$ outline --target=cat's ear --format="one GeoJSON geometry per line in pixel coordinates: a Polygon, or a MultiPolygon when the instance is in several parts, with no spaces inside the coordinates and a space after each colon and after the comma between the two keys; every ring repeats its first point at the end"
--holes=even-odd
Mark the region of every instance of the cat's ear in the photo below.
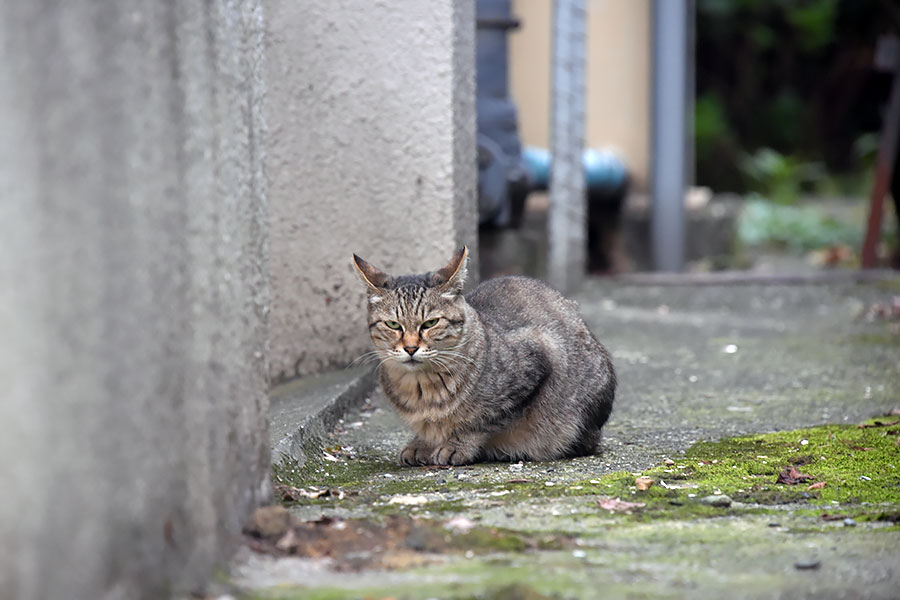
{"type": "Polygon", "coordinates": [[[460,294],[462,291],[467,273],[468,249],[464,246],[456,252],[448,264],[436,272],[438,283],[437,287],[444,293],[460,294]]]}
{"type": "Polygon", "coordinates": [[[391,278],[388,274],[381,271],[364,260],[354,253],[352,261],[355,268],[363,280],[372,291],[384,288],[391,278]]]}

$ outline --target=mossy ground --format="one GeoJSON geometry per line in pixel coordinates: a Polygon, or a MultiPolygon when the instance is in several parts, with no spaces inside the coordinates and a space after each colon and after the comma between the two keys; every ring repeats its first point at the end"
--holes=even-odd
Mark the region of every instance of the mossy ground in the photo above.
{"type": "MultiPolygon", "coordinates": [[[[867,427],[832,425],[775,433],[729,438],[716,442],[699,442],[675,459],[640,473],[616,472],[589,479],[554,482],[548,478],[518,478],[501,470],[501,476],[475,481],[455,479],[456,470],[403,469],[391,462],[356,459],[333,462],[317,461],[297,471],[289,463],[274,467],[274,482],[297,486],[317,486],[341,489],[355,494],[345,499],[303,499],[295,505],[330,505],[364,503],[382,514],[407,512],[440,514],[468,510],[477,499],[509,505],[546,498],[589,496],[609,496],[646,503],[646,507],[621,516],[630,520],[671,519],[720,516],[738,511],[759,510],[767,506],[788,504],[825,510],[837,505],[872,505],[871,514],[881,512],[879,505],[900,505],[900,425],[867,427]],[[792,466],[812,479],[792,486],[776,482],[780,472],[792,466]],[[740,505],[727,510],[702,504],[700,498],[723,493],[740,505]],[[392,496],[426,494],[427,503],[412,508],[390,504],[392,496]],[[647,490],[639,491],[634,483],[637,476],[650,477],[655,483],[647,490]],[[808,486],[824,482],[825,486],[808,486]]],[[[880,417],[865,424],[888,423],[899,417],[880,417]]]]}
{"type": "MultiPolygon", "coordinates": [[[[757,593],[788,589],[796,583],[783,566],[809,552],[818,557],[841,552],[870,553],[873,560],[890,563],[900,536],[897,520],[900,510],[900,425],[859,428],[855,425],[830,425],[782,432],[729,438],[716,442],[697,442],[683,454],[642,472],[615,472],[584,479],[577,470],[564,477],[545,462],[523,475],[509,470],[509,465],[476,465],[463,469],[404,469],[389,461],[360,458],[309,462],[299,470],[286,463],[275,468],[275,481],[291,485],[327,487],[351,492],[343,498],[304,499],[292,504],[294,510],[325,514],[354,509],[377,521],[396,514],[409,515],[441,524],[456,514],[466,515],[478,524],[469,534],[455,536],[442,558],[395,572],[385,580],[363,574],[348,576],[343,584],[259,589],[247,598],[311,598],[325,600],[341,598],[544,598],[591,597],[597,576],[604,579],[605,594],[611,597],[679,598],[697,586],[728,596],[743,579],[757,593]],[[646,504],[642,508],[610,514],[595,503],[603,495],[646,504]],[[814,479],[795,485],[775,484],[779,472],[792,466],[814,479]],[[736,501],[729,507],[706,506],[700,499],[710,494],[726,494],[736,501]],[[755,566],[745,572],[718,556],[737,553],[755,566]],[[423,496],[429,501],[416,507],[390,503],[397,496],[423,496]],[[649,490],[638,490],[634,480],[641,475],[655,480],[649,490]],[[526,512],[536,513],[544,528],[519,517],[526,512]],[[505,526],[497,528],[497,514],[506,514],[505,526]],[[844,526],[844,517],[855,519],[857,527],[844,526]],[[808,491],[809,484],[823,481],[826,486],[808,491]],[[839,519],[823,519],[822,514],[840,515],[839,519]]],[[[899,417],[880,417],[865,424],[887,423],[899,417]]]]}
{"type": "MultiPolygon", "coordinates": [[[[340,460],[312,460],[299,469],[287,464],[275,478],[298,487],[338,488],[348,494],[293,503],[289,509],[304,520],[327,516],[387,521],[390,515],[407,515],[442,526],[455,517],[471,519],[477,531],[499,531],[504,548],[469,540],[426,565],[383,571],[328,574],[319,566],[247,586],[276,598],[597,598],[895,598],[900,587],[900,475],[900,426],[857,429],[855,423],[897,407],[900,390],[896,337],[882,321],[869,322],[859,316],[870,304],[892,298],[900,281],[860,286],[725,286],[709,288],[590,285],[579,301],[587,322],[613,353],[621,385],[616,410],[605,430],[604,451],[598,456],[546,463],[482,464],[445,470],[399,468],[393,460],[410,435],[384,404],[367,414],[348,414],[343,430],[325,443],[356,447],[354,453],[330,452],[340,460]],[[646,505],[629,511],[609,513],[597,504],[602,495],[646,505]],[[791,466],[813,479],[796,485],[776,484],[779,472],[791,466]],[[718,492],[734,500],[729,507],[710,506],[700,500],[718,492]],[[574,543],[550,549],[532,543],[545,537],[574,543]],[[649,490],[638,490],[634,480],[641,475],[655,480],[649,490]],[[799,570],[793,565],[812,560],[821,562],[819,569],[799,570]],[[417,504],[390,503],[397,496],[416,497],[417,504]]],[[[899,417],[878,417],[884,423],[899,417]]]]}

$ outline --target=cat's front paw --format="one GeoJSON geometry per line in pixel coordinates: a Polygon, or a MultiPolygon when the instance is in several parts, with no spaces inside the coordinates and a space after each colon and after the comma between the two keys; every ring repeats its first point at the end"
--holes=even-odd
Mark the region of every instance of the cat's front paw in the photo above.
{"type": "Polygon", "coordinates": [[[433,452],[432,448],[417,440],[414,440],[401,451],[398,462],[402,466],[420,466],[433,464],[431,461],[431,456],[433,452]]]}
{"type": "Polygon", "coordinates": [[[478,453],[478,448],[472,447],[449,444],[445,444],[435,448],[430,458],[432,464],[445,466],[450,465],[456,466],[467,464],[474,462],[478,453]]]}

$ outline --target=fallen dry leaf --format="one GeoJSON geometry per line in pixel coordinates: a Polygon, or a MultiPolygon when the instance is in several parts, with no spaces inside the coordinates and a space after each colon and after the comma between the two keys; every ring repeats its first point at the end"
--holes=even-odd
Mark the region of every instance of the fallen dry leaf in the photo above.
{"type": "Polygon", "coordinates": [[[256,537],[269,537],[280,536],[286,532],[292,525],[294,520],[290,513],[282,506],[278,505],[272,506],[264,506],[256,509],[253,513],[244,529],[245,532],[256,537]]]}
{"type": "Polygon", "coordinates": [[[332,498],[340,500],[345,497],[345,492],[340,489],[311,487],[308,489],[279,484],[273,487],[277,498],[282,501],[297,501],[303,498],[315,499],[320,498],[332,498]]]}
{"type": "Polygon", "coordinates": [[[412,567],[421,566],[432,562],[433,558],[424,555],[413,551],[402,549],[389,552],[382,555],[379,560],[381,567],[391,570],[407,569],[412,567]]]}
{"type": "Polygon", "coordinates": [[[807,487],[807,491],[816,490],[824,488],[826,486],[826,482],[825,481],[821,481],[812,484],[807,487]]]}
{"type": "Polygon", "coordinates": [[[652,478],[644,476],[635,479],[635,484],[638,490],[645,491],[649,489],[655,482],[652,478]]]}
{"type": "Polygon", "coordinates": [[[877,420],[872,423],[866,423],[858,424],[857,428],[861,429],[866,428],[885,427],[897,425],[900,425],[900,419],[894,421],[888,422],[884,422],[877,420]]]}
{"type": "Polygon", "coordinates": [[[428,498],[422,495],[412,495],[408,494],[406,495],[395,495],[389,500],[388,504],[395,504],[411,506],[428,504],[428,498]]]}
{"type": "Polygon", "coordinates": [[[293,553],[297,551],[298,547],[301,542],[298,536],[293,529],[288,529],[286,533],[275,543],[275,547],[279,550],[286,553],[293,553]]]}
{"type": "Polygon", "coordinates": [[[508,483],[513,484],[529,483],[528,482],[530,481],[527,479],[522,478],[518,478],[516,479],[512,479],[508,481],[508,483]]]}
{"type": "Polygon", "coordinates": [[[814,477],[800,473],[794,466],[785,469],[779,474],[775,483],[778,484],[778,483],[790,485],[795,485],[799,483],[804,483],[807,481],[814,479],[814,477]]]}
{"type": "Polygon", "coordinates": [[[645,503],[635,502],[629,502],[620,500],[620,499],[608,497],[602,497],[597,499],[598,505],[603,509],[612,512],[618,512],[629,511],[636,508],[641,508],[645,506],[645,503]]]}
{"type": "Polygon", "coordinates": [[[842,520],[849,517],[845,514],[822,513],[820,516],[823,520],[828,521],[842,520]]]}
{"type": "Polygon", "coordinates": [[[468,533],[471,529],[475,527],[475,523],[466,517],[461,515],[458,515],[446,522],[444,528],[454,532],[463,534],[468,533]]]}

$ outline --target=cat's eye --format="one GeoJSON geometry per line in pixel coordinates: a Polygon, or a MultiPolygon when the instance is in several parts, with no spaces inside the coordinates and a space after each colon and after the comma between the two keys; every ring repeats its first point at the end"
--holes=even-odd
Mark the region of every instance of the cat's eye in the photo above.
{"type": "Polygon", "coordinates": [[[384,321],[384,324],[389,328],[394,330],[398,330],[401,329],[401,325],[398,323],[394,321],[384,321]]]}
{"type": "Polygon", "coordinates": [[[427,329],[432,327],[438,323],[439,319],[438,318],[434,318],[426,321],[421,324],[421,329],[427,329]]]}

